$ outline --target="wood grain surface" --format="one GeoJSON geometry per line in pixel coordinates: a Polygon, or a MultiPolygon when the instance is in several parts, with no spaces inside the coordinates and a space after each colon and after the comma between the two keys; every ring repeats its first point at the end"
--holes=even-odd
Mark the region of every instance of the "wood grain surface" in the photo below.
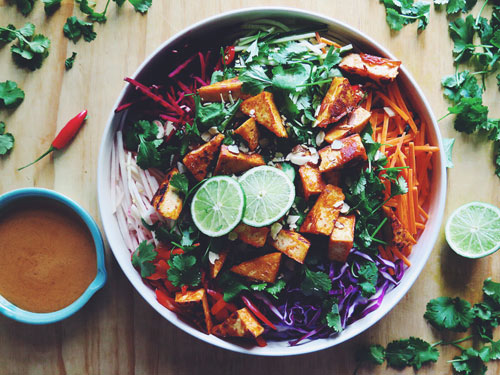
{"type": "MultiPolygon", "coordinates": [[[[12,111],[0,110],[0,117],[17,139],[15,148],[9,156],[0,159],[0,194],[21,187],[36,186],[54,189],[76,200],[98,220],[96,180],[98,150],[103,129],[116,98],[124,85],[123,77],[132,74],[147,55],[170,36],[195,22],[222,12],[250,6],[291,6],[317,12],[345,22],[373,37],[401,59],[423,90],[438,118],[447,112],[440,85],[441,76],[454,72],[451,55],[452,43],[448,36],[446,13],[432,10],[430,25],[423,33],[417,33],[416,23],[399,32],[391,32],[385,22],[384,7],[376,0],[304,0],[300,1],[254,0],[156,0],[147,15],[140,15],[128,4],[119,9],[112,2],[105,25],[96,24],[97,39],[91,43],[81,41],[75,45],[63,36],[62,27],[67,17],[80,14],[73,1],[63,0],[61,8],[51,17],[44,15],[42,2],[37,0],[34,10],[26,19],[4,0],[0,0],[0,25],[13,24],[19,27],[29,20],[37,26],[37,31],[49,36],[52,43],[49,56],[40,70],[29,72],[18,68],[12,61],[8,47],[0,48],[0,81],[14,80],[26,91],[26,98],[20,107],[12,111]],[[16,168],[29,162],[46,150],[58,129],[83,108],[88,108],[90,119],[68,149],[44,160],[34,167],[17,173],[16,168]],[[74,51],[79,52],[74,68],[67,73],[64,69],[64,59],[74,51]]],[[[355,366],[353,353],[358,345],[364,343],[386,344],[392,340],[413,335],[434,342],[442,337],[423,320],[426,301],[441,295],[457,295],[475,302],[481,299],[481,283],[488,275],[500,282],[500,253],[476,261],[459,258],[447,247],[442,230],[429,261],[412,289],[388,315],[367,332],[340,346],[313,354],[287,358],[262,358],[233,353],[210,346],[187,335],[162,318],[145,303],[125,278],[108,248],[107,257],[109,282],[80,312],[63,322],[47,326],[27,326],[0,316],[0,374],[149,374],[287,374],[352,374],[355,366]]],[[[470,201],[479,200],[500,206],[500,180],[494,175],[492,143],[455,133],[450,118],[439,123],[444,137],[455,137],[454,168],[449,171],[445,220],[455,208],[470,201]]],[[[452,372],[448,360],[458,353],[455,348],[441,348],[441,357],[436,364],[422,368],[418,374],[448,374],[452,372]]],[[[495,81],[490,80],[486,94],[492,117],[500,117],[499,94],[495,81]]],[[[362,367],[357,374],[414,374],[413,368],[397,371],[384,366],[362,367]]],[[[487,374],[500,374],[500,365],[491,363],[487,374]]],[[[99,9],[106,1],[98,0],[99,9]]]]}

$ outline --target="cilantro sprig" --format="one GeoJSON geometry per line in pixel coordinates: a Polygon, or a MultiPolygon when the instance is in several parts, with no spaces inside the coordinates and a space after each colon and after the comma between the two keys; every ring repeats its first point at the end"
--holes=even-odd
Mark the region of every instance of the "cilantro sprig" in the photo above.
{"type": "Polygon", "coordinates": [[[141,277],[145,278],[149,276],[155,272],[156,266],[151,262],[157,257],[157,253],[154,249],[154,245],[145,241],[140,242],[139,246],[132,256],[132,262],[133,266],[140,269],[141,277]]]}
{"type": "Polygon", "coordinates": [[[14,146],[15,139],[13,135],[11,133],[7,133],[6,130],[6,126],[4,122],[0,120],[0,156],[7,155],[14,146]]]}
{"type": "Polygon", "coordinates": [[[17,44],[11,45],[11,51],[12,57],[16,64],[20,67],[29,69],[33,71],[40,68],[43,62],[49,54],[50,40],[42,34],[35,34],[35,26],[31,23],[27,22],[22,28],[18,29],[13,25],[9,25],[6,27],[0,27],[0,43],[7,44],[17,39],[17,44]]]}
{"type": "Polygon", "coordinates": [[[429,301],[424,317],[435,327],[440,330],[448,330],[458,332],[463,332],[472,327],[472,334],[450,342],[442,341],[431,344],[419,338],[411,337],[407,339],[395,340],[388,344],[386,348],[380,345],[372,345],[360,348],[357,353],[358,368],[363,362],[379,365],[386,361],[389,366],[400,369],[412,365],[416,371],[424,364],[437,361],[439,354],[437,347],[441,345],[453,345],[461,350],[461,354],[448,361],[452,366],[456,374],[465,375],[485,374],[487,370],[487,362],[500,359],[500,340],[494,341],[492,337],[492,328],[498,326],[500,322],[500,283],[493,282],[489,277],[483,284],[483,301],[471,307],[470,303],[460,298],[440,297],[429,301]],[[480,347],[465,347],[461,344],[472,339],[482,341],[487,343],[480,347]]]}
{"type": "Polygon", "coordinates": [[[24,99],[25,95],[24,91],[18,87],[16,82],[10,81],[8,80],[4,82],[0,82],[0,109],[4,107],[7,108],[14,108],[20,105],[24,99]]]}
{"type": "Polygon", "coordinates": [[[430,2],[419,1],[415,2],[412,0],[380,0],[386,8],[386,21],[390,28],[397,31],[401,30],[406,25],[418,21],[418,29],[423,30],[426,28],[429,22],[430,6],[430,2]]]}

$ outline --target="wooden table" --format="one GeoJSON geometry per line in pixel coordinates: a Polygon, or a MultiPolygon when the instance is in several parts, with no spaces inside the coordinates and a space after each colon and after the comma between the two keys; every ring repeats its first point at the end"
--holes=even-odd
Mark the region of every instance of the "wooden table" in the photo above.
{"type": "MultiPolygon", "coordinates": [[[[96,24],[97,39],[91,43],[81,41],[75,45],[63,36],[62,27],[67,17],[80,14],[71,0],[63,0],[62,7],[51,17],[45,17],[41,1],[37,1],[34,10],[26,19],[4,0],[0,0],[0,25],[14,24],[19,27],[29,20],[52,41],[50,55],[39,71],[29,72],[17,68],[12,61],[8,47],[0,49],[0,81],[14,80],[26,91],[26,98],[20,107],[13,111],[0,110],[0,117],[17,139],[15,148],[9,156],[0,159],[0,193],[21,187],[36,186],[54,189],[78,201],[98,220],[96,177],[98,151],[102,132],[116,98],[124,85],[123,77],[132,74],[140,63],[163,41],[192,23],[222,12],[245,7],[263,5],[294,6],[327,15],[345,22],[373,37],[400,58],[421,86],[437,117],[446,113],[447,104],[443,98],[440,86],[441,77],[454,71],[451,54],[452,43],[448,36],[446,14],[433,11],[428,29],[418,34],[415,23],[398,33],[391,32],[386,24],[383,6],[376,0],[327,1],[229,0],[156,0],[147,15],[137,14],[128,4],[118,11],[112,2],[105,25],[96,24]],[[16,168],[32,160],[47,149],[56,132],[65,122],[83,108],[88,108],[90,117],[84,128],[68,149],[22,172],[16,172],[16,168]],[[79,52],[74,68],[67,73],[64,69],[64,59],[74,51],[79,52]]],[[[288,358],[262,358],[233,353],[210,346],[187,335],[159,316],[135,291],[126,279],[109,251],[107,257],[109,282],[79,313],[63,322],[48,326],[30,326],[16,323],[0,315],[0,373],[5,374],[216,374],[352,374],[355,366],[353,352],[360,343],[387,343],[391,340],[415,335],[433,343],[441,338],[423,319],[426,301],[441,295],[460,296],[474,302],[480,300],[482,281],[489,276],[500,282],[500,253],[475,261],[459,258],[446,246],[443,230],[428,263],[413,288],[386,317],[367,332],[340,346],[314,354],[288,358]]],[[[444,137],[456,137],[454,156],[455,167],[449,171],[445,220],[454,209],[467,202],[478,200],[500,205],[500,180],[494,175],[491,143],[455,133],[451,120],[447,119],[439,123],[444,137]]],[[[441,357],[436,365],[422,368],[421,374],[452,373],[447,361],[458,353],[454,348],[441,348],[441,357]]],[[[486,95],[493,117],[500,117],[497,104],[500,98],[495,82],[490,80],[486,95]]],[[[363,367],[358,374],[392,374],[401,373],[384,367],[363,367]]],[[[500,366],[491,363],[488,374],[499,374],[500,366]]],[[[403,374],[413,374],[413,369],[407,369],[403,374]]]]}

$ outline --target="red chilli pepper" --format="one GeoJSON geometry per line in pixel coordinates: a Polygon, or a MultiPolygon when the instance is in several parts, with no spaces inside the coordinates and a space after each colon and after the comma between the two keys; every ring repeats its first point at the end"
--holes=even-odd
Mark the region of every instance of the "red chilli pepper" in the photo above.
{"type": "Polygon", "coordinates": [[[82,126],[87,116],[88,111],[84,110],[78,114],[67,123],[61,130],[51,144],[50,148],[41,156],[31,163],[25,166],[18,169],[19,171],[27,167],[32,165],[40,160],[49,154],[56,150],[60,150],[66,147],[68,144],[74,137],[78,131],[82,126]]]}
{"type": "Polygon", "coordinates": [[[224,51],[224,62],[223,60],[224,65],[228,65],[232,63],[235,57],[235,47],[233,46],[228,46],[224,51]]]}

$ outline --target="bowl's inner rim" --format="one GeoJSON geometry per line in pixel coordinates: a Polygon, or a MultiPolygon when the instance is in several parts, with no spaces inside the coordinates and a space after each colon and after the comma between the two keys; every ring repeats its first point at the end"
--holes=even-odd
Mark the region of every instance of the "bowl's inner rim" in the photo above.
{"type": "MultiPolygon", "coordinates": [[[[417,258],[413,266],[408,269],[403,280],[408,279],[407,285],[401,285],[388,293],[379,309],[369,315],[374,319],[365,318],[348,326],[341,334],[332,338],[316,340],[305,344],[301,347],[286,347],[271,345],[265,348],[244,349],[214,337],[204,335],[178,319],[176,315],[165,309],[157,302],[153,291],[143,284],[139,276],[128,260],[123,259],[123,255],[131,256],[119,234],[108,203],[101,199],[103,191],[110,189],[109,171],[102,164],[110,165],[110,148],[116,129],[122,120],[123,114],[116,116],[112,113],[102,142],[100,162],[99,183],[100,210],[106,232],[110,241],[111,247],[120,265],[136,289],[158,312],[178,327],[204,341],[233,350],[253,354],[272,355],[297,354],[325,348],[348,339],[365,330],[359,326],[369,324],[367,328],[372,325],[369,321],[377,321],[391,309],[408,290],[424,266],[433,246],[422,246],[423,242],[430,241],[433,245],[437,236],[437,229],[431,230],[433,226],[439,228],[444,208],[444,196],[445,192],[443,155],[433,158],[435,169],[432,178],[436,188],[429,202],[430,210],[434,214],[415,248],[410,259],[414,257],[414,253],[419,252],[420,264],[417,258]],[[304,349],[305,346],[316,346],[316,348],[304,349]],[[277,348],[286,349],[277,352],[277,348]]],[[[347,40],[366,52],[394,58],[388,51],[361,33],[339,22],[314,14],[296,10],[274,8],[264,10],[272,15],[266,14],[266,18],[275,18],[274,14],[282,14],[283,19],[292,16],[300,20],[320,19],[328,25],[329,30],[337,40],[347,40]]],[[[434,117],[426,100],[421,91],[402,65],[400,76],[406,90],[414,91],[415,111],[421,114],[429,131],[431,143],[442,146],[441,140],[434,117]]],[[[209,19],[189,28],[184,34],[193,37],[194,32],[207,32],[206,29],[216,29],[223,25],[234,24],[244,20],[263,18],[261,9],[250,9],[245,11],[230,13],[209,19]]],[[[181,32],[162,45],[143,63],[134,76],[139,79],[146,74],[160,54],[182,42],[185,35],[181,32]]],[[[127,95],[131,87],[127,85],[116,102],[120,103],[127,95]]]]}

